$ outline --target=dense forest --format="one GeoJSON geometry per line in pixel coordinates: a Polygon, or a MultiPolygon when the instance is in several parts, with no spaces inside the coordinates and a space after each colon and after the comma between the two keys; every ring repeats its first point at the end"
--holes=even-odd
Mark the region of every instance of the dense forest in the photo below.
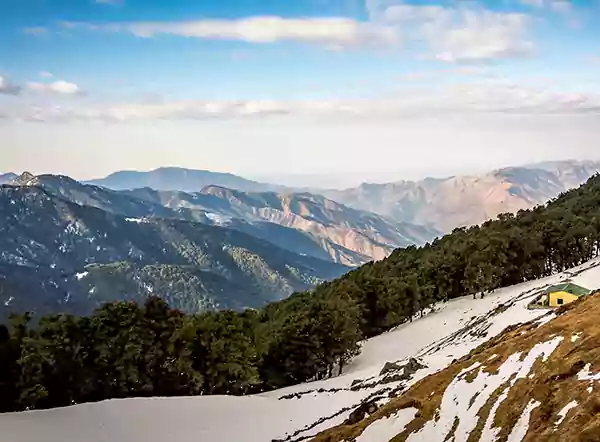
{"type": "Polygon", "coordinates": [[[9,326],[0,326],[0,411],[48,408],[111,398],[211,394],[248,394],[335,375],[360,351],[359,342],[410,320],[434,303],[466,295],[481,296],[500,287],[546,276],[578,265],[598,255],[600,250],[600,176],[595,176],[580,188],[561,195],[547,205],[514,214],[504,214],[479,226],[458,229],[426,246],[398,249],[386,260],[368,264],[334,281],[257,310],[238,312],[227,311],[188,315],[170,308],[158,297],[149,298],[143,307],[127,301],[107,304],[88,317],[62,315],[31,319],[29,315],[12,316],[9,326]]]}

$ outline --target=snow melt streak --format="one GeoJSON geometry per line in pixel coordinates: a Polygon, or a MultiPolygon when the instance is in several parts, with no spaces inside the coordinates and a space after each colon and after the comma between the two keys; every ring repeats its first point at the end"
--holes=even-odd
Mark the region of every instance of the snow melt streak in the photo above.
{"type": "Polygon", "coordinates": [[[540,402],[535,401],[531,400],[528,404],[523,413],[517,422],[509,436],[507,442],[521,442],[525,437],[527,433],[528,429],[531,412],[540,405],[540,402]]]}
{"type": "MultiPolygon", "coordinates": [[[[557,337],[549,341],[539,343],[532,348],[524,360],[520,361],[521,353],[516,353],[507,358],[499,369],[497,374],[489,374],[481,369],[471,383],[465,377],[474,370],[463,370],[446,389],[440,408],[440,419],[430,421],[418,432],[410,436],[408,442],[414,442],[442,440],[449,434],[457,418],[459,423],[454,434],[454,442],[467,441],[471,433],[475,428],[479,419],[478,413],[495,391],[503,385],[510,381],[509,385],[494,405],[484,428],[481,440],[494,440],[497,432],[492,429],[494,415],[501,402],[507,397],[508,391],[518,380],[526,377],[530,372],[536,360],[542,356],[544,362],[562,342],[564,337],[557,337]]],[[[528,407],[524,412],[527,416],[527,424],[532,408],[528,407]]],[[[481,368],[476,364],[471,367],[475,369],[481,368]]],[[[524,425],[519,421],[517,428],[524,425]]]]}
{"type": "Polygon", "coordinates": [[[369,426],[356,440],[356,442],[378,442],[389,441],[397,435],[403,432],[407,424],[413,420],[418,410],[414,408],[408,408],[406,409],[400,410],[386,418],[378,420],[369,426]]]}
{"type": "Polygon", "coordinates": [[[556,423],[556,426],[558,426],[563,422],[570,410],[578,406],[578,405],[577,401],[572,401],[568,404],[558,413],[559,419],[556,423]]]}

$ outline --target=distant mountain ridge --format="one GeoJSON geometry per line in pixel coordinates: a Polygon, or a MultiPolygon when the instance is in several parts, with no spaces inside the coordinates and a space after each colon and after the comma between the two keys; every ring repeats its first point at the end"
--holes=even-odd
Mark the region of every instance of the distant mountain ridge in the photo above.
{"type": "Polygon", "coordinates": [[[280,194],[272,192],[246,193],[217,186],[207,186],[201,192],[190,194],[171,192],[158,192],[147,189],[140,189],[129,192],[131,195],[161,204],[176,210],[203,210],[213,221],[229,226],[235,218],[248,220],[255,223],[271,223],[305,233],[323,248],[332,261],[348,265],[354,265],[385,258],[396,248],[416,244],[423,244],[438,236],[439,232],[423,227],[406,223],[398,223],[374,214],[350,208],[322,196],[308,193],[298,193],[280,194]]]}
{"type": "Polygon", "coordinates": [[[148,172],[132,171],[121,171],[113,173],[104,178],[87,181],[83,184],[97,185],[115,190],[129,190],[147,187],[157,190],[170,191],[197,192],[209,185],[217,185],[243,191],[257,192],[281,190],[286,187],[270,184],[257,182],[228,173],[221,173],[202,170],[197,170],[174,167],[163,167],[148,172]]]}
{"type": "Polygon", "coordinates": [[[306,193],[298,194],[279,194],[272,192],[248,193],[216,186],[207,186],[201,192],[159,191],[148,188],[125,191],[116,191],[97,186],[85,185],[65,176],[47,175],[35,176],[26,173],[13,181],[16,185],[41,186],[48,191],[77,204],[95,207],[113,213],[131,217],[156,217],[180,219],[231,228],[271,242],[276,245],[290,251],[351,266],[385,258],[396,248],[413,244],[423,244],[437,236],[440,232],[406,223],[396,223],[377,215],[349,208],[320,196],[306,193]]]}
{"type": "Polygon", "coordinates": [[[5,174],[0,174],[0,185],[9,183],[16,179],[19,176],[13,173],[3,173],[5,174]]]}
{"type": "Polygon", "coordinates": [[[309,289],[319,282],[339,276],[349,269],[340,265],[287,251],[268,242],[235,230],[170,218],[130,218],[93,207],[76,204],[47,191],[42,186],[0,186],[0,208],[4,221],[0,226],[0,313],[31,310],[42,313],[55,312],[88,313],[103,302],[119,299],[142,301],[149,295],[155,293],[162,296],[174,307],[194,312],[212,308],[232,308],[259,307],[270,301],[282,299],[293,292],[309,289]]]}
{"type": "Polygon", "coordinates": [[[456,176],[438,179],[428,178],[421,181],[403,181],[385,184],[364,184],[359,187],[340,191],[334,190],[321,192],[327,197],[353,208],[377,213],[395,220],[429,226],[447,233],[457,227],[481,223],[505,212],[514,212],[535,206],[555,197],[559,194],[584,182],[600,170],[600,162],[586,161],[559,161],[542,163],[524,167],[512,167],[496,170],[481,176],[456,176]]]}

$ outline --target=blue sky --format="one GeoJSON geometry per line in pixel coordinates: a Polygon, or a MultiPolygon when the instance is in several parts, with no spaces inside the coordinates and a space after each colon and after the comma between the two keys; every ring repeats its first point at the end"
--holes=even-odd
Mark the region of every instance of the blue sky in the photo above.
{"type": "Polygon", "coordinates": [[[3,170],[67,173],[84,179],[124,168],[147,169],[167,164],[230,171],[253,176],[300,174],[338,175],[347,184],[474,171],[492,167],[565,157],[600,158],[598,140],[600,103],[600,1],[526,0],[432,2],[389,0],[201,0],[0,0],[0,135],[3,139],[3,170]],[[363,152],[371,153],[375,161],[364,162],[363,152]],[[565,150],[564,140],[578,142],[565,150]]]}

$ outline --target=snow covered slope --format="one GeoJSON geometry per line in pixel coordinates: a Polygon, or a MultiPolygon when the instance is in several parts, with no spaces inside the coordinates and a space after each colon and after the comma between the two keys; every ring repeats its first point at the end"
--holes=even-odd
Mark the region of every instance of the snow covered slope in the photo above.
{"type": "Polygon", "coordinates": [[[475,442],[596,441],[600,436],[600,419],[598,412],[600,401],[598,382],[600,378],[600,328],[597,323],[600,312],[600,293],[557,310],[551,321],[545,317],[517,327],[510,327],[502,333],[441,371],[420,381],[406,392],[378,409],[371,408],[368,416],[327,431],[316,438],[315,442],[367,441],[428,442],[440,441],[475,442]]]}
{"type": "MultiPolygon", "coordinates": [[[[0,428],[7,441],[27,442],[43,440],[47,442],[79,441],[94,442],[234,441],[241,440],[255,442],[308,440],[320,433],[344,423],[358,431],[365,418],[373,419],[386,408],[397,407],[393,413],[383,416],[357,435],[360,442],[385,442],[401,432],[414,421],[417,411],[413,405],[399,408],[396,403],[417,382],[432,374],[457,365],[452,363],[466,356],[475,348],[501,333],[506,327],[542,318],[531,329],[540,327],[555,316],[544,310],[527,310],[526,305],[539,291],[552,284],[569,278],[576,283],[592,289],[600,288],[600,260],[595,260],[569,272],[503,289],[476,301],[467,297],[436,306],[435,310],[424,317],[364,343],[362,354],[353,361],[342,376],[327,380],[304,384],[255,396],[243,397],[223,397],[167,398],[115,400],[60,409],[0,415],[0,428]]],[[[456,392],[465,389],[481,390],[487,379],[481,361],[479,366],[460,368],[465,370],[443,394],[442,411],[454,404],[456,392]]],[[[440,415],[440,421],[422,430],[425,438],[409,440],[437,441],[437,435],[456,424],[449,411],[440,415]]],[[[528,359],[511,360],[500,376],[527,375],[528,359]]],[[[549,338],[527,354],[549,356],[560,343],[557,338],[549,338]]],[[[467,434],[469,420],[455,430],[467,434]]],[[[536,413],[536,404],[532,402],[526,410],[536,413]]],[[[596,371],[589,370],[581,375],[592,377],[596,371]]],[[[571,412],[566,408],[563,412],[568,420],[571,412]]],[[[572,336],[563,336],[565,342],[571,342],[572,336]]],[[[461,404],[469,415],[469,404],[461,404]]],[[[465,439],[455,432],[457,442],[465,439]]],[[[495,385],[506,378],[502,377],[494,381],[495,385]]],[[[512,440],[521,440],[517,433],[512,440]]]]}

